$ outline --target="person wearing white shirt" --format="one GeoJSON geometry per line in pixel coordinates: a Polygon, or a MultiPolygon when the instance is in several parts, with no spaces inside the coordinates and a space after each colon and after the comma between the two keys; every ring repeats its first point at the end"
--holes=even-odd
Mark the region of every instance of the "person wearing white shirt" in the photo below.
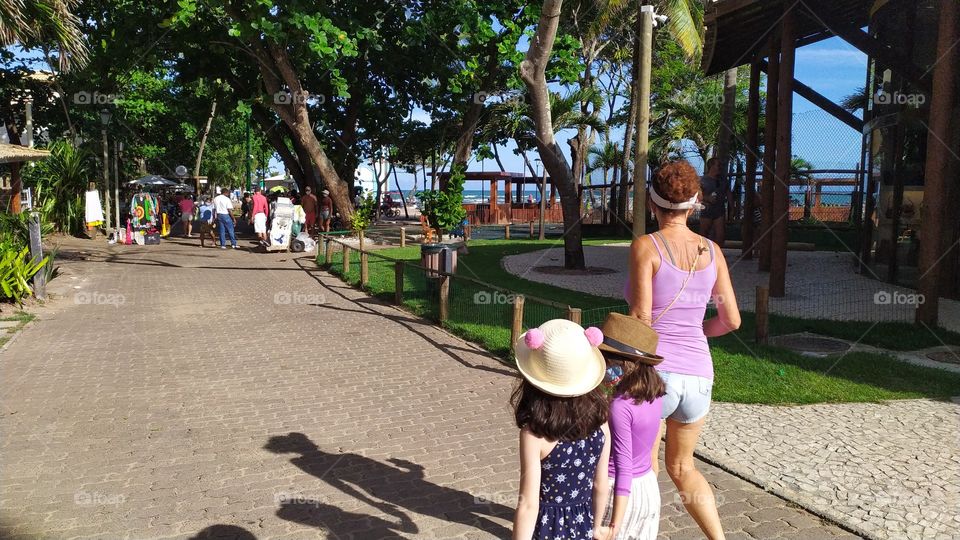
{"type": "Polygon", "coordinates": [[[232,201],[228,195],[230,192],[228,188],[223,188],[220,195],[214,198],[214,203],[218,228],[220,244],[220,249],[226,249],[226,237],[228,234],[233,248],[238,249],[234,228],[235,224],[235,220],[232,214],[234,206],[232,201]]]}

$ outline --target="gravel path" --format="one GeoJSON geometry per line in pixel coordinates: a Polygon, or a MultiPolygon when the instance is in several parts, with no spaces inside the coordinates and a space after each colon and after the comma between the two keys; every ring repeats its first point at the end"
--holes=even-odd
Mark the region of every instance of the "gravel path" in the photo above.
{"type": "MultiPolygon", "coordinates": [[[[837,320],[892,321],[913,322],[915,290],[898,287],[854,273],[856,258],[852,254],[840,252],[789,252],[786,298],[770,298],[770,312],[807,318],[819,318],[837,320]]],[[[613,269],[616,273],[594,276],[558,275],[537,271],[537,267],[562,265],[563,254],[562,246],[505,257],[501,263],[507,271],[529,280],[558,286],[569,289],[617,299],[611,306],[622,300],[623,287],[626,281],[629,252],[629,244],[611,244],[602,246],[584,246],[587,266],[613,269]]],[[[758,285],[767,285],[769,274],[758,271],[756,261],[738,261],[739,250],[723,250],[730,267],[739,305],[742,309],[752,311],[755,303],[755,290],[758,285]]],[[[951,330],[960,332],[960,302],[941,299],[940,316],[941,325],[951,330]]]]}

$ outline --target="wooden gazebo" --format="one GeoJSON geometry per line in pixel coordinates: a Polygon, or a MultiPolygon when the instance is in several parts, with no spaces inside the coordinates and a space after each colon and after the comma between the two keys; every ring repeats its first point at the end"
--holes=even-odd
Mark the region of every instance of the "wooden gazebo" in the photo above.
{"type": "MultiPolygon", "coordinates": [[[[468,221],[472,224],[495,224],[522,223],[540,220],[540,202],[528,202],[525,197],[532,194],[535,201],[539,200],[540,186],[544,179],[511,172],[491,171],[473,171],[465,173],[466,181],[480,181],[488,183],[488,198],[486,203],[464,203],[468,221]],[[500,202],[500,182],[503,182],[503,198],[505,202],[500,202]]],[[[562,211],[560,205],[556,204],[556,190],[547,177],[546,182],[550,195],[544,213],[544,221],[553,223],[562,222],[562,211]]],[[[442,186],[449,177],[449,173],[438,174],[442,186]]]]}
{"type": "Polygon", "coordinates": [[[745,222],[744,245],[747,251],[755,239],[761,250],[760,269],[770,271],[770,296],[784,296],[790,200],[789,184],[792,143],[793,93],[800,95],[864,135],[865,177],[861,179],[864,198],[851,210],[862,215],[863,235],[859,253],[862,270],[875,274],[870,258],[883,259],[888,281],[897,281],[897,266],[906,237],[919,244],[917,286],[927,300],[918,307],[916,320],[929,324],[937,323],[937,297],[956,295],[960,288],[958,246],[960,214],[954,210],[960,203],[960,149],[954,133],[960,130],[958,88],[960,79],[960,4],[955,0],[718,0],[707,4],[703,68],[707,74],[718,74],[747,63],[751,66],[747,130],[747,173],[745,207],[751,213],[759,167],[762,171],[763,225],[756,232],[745,222]],[[871,69],[864,118],[859,118],[795,79],[795,49],[835,36],[869,56],[871,69]],[[767,73],[766,132],[761,135],[759,128],[761,76],[767,73]],[[904,180],[917,185],[909,207],[921,206],[923,212],[906,213],[904,180]],[[916,157],[907,156],[905,147],[921,148],[916,157]],[[903,222],[916,213],[915,220],[905,226],[903,222]],[[914,105],[923,96],[923,105],[914,105]],[[914,100],[898,100],[905,95],[914,100]]]}
{"type": "Polygon", "coordinates": [[[4,189],[4,193],[5,201],[3,207],[12,213],[20,213],[20,193],[22,189],[20,171],[20,164],[26,162],[44,159],[51,155],[49,151],[32,148],[14,144],[0,144],[0,164],[9,164],[11,173],[11,180],[9,190],[4,189]]]}

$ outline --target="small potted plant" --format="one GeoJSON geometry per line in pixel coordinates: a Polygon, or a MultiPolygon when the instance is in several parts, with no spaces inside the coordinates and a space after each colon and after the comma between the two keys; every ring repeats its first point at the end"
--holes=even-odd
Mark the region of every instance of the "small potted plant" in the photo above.
{"type": "Polygon", "coordinates": [[[446,245],[442,243],[444,234],[460,226],[466,216],[466,211],[463,206],[463,192],[465,181],[464,166],[456,166],[448,181],[445,190],[439,191],[421,191],[416,194],[421,206],[421,213],[425,220],[424,229],[424,242],[421,246],[421,259],[428,268],[439,270],[439,254],[446,245]],[[433,243],[431,230],[436,232],[437,238],[437,243],[433,243]]]}
{"type": "Polygon", "coordinates": [[[364,234],[371,224],[375,213],[376,202],[373,197],[368,195],[366,198],[361,200],[351,217],[350,224],[350,228],[357,236],[359,240],[359,246],[362,251],[364,240],[364,234]]]}

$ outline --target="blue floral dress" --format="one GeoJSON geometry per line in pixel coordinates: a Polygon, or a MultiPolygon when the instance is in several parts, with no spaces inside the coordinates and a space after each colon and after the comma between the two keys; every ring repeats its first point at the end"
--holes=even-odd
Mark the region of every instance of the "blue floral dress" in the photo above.
{"type": "Polygon", "coordinates": [[[541,461],[541,480],[539,510],[533,539],[591,540],[594,518],[592,510],[593,481],[598,461],[604,447],[605,439],[602,430],[598,429],[587,438],[574,441],[560,441],[546,458],[541,461]]]}

